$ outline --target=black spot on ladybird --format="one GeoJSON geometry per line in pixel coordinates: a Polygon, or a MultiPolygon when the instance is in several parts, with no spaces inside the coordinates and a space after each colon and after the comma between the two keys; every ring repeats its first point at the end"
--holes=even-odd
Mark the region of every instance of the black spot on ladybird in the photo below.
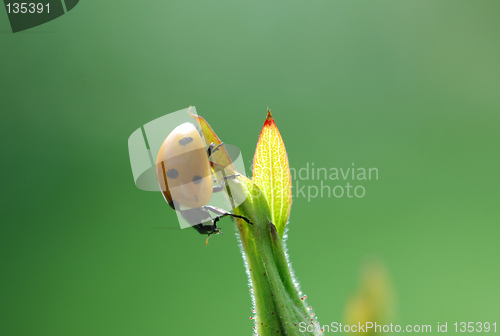
{"type": "Polygon", "coordinates": [[[201,183],[202,179],[202,177],[200,176],[195,176],[193,177],[193,181],[196,185],[197,184],[201,183]]]}
{"type": "Polygon", "coordinates": [[[179,175],[177,170],[175,169],[169,169],[167,172],[167,177],[170,178],[177,178],[178,176],[179,175]]]}
{"type": "Polygon", "coordinates": [[[193,141],[193,138],[191,137],[186,137],[184,138],[180,140],[179,139],[179,144],[182,146],[184,146],[188,144],[193,141]]]}

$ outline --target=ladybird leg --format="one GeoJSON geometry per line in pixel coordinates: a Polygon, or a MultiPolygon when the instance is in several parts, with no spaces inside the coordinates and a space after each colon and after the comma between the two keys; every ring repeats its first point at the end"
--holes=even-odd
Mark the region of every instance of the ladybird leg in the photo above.
{"type": "Polygon", "coordinates": [[[222,142],[216,146],[215,147],[212,152],[212,153],[218,150],[220,150],[218,149],[224,145],[224,143],[222,142]]]}
{"type": "Polygon", "coordinates": [[[226,216],[227,216],[227,214],[223,214],[219,216],[215,217],[217,218],[214,218],[213,224],[214,223],[215,226],[217,222],[222,218],[226,216]]]}
{"type": "Polygon", "coordinates": [[[207,150],[207,154],[209,158],[210,158],[212,154],[216,151],[222,146],[223,146],[223,142],[219,143],[221,144],[215,145],[212,141],[208,147],[207,150]]]}
{"type": "Polygon", "coordinates": [[[215,145],[212,141],[212,144],[211,142],[207,149],[207,154],[209,158],[210,158],[213,152],[213,150],[215,146],[215,145]]]}
{"type": "Polygon", "coordinates": [[[222,185],[220,186],[214,186],[212,192],[214,193],[223,191],[226,188],[222,185]]]}
{"type": "Polygon", "coordinates": [[[235,179],[239,176],[241,175],[239,174],[233,174],[235,175],[224,176],[224,179],[235,179]]]}
{"type": "Polygon", "coordinates": [[[243,220],[249,224],[252,225],[254,224],[247,218],[243,216],[238,215],[230,213],[225,213],[221,215],[219,215],[214,219],[214,223],[218,222],[221,218],[228,216],[235,218],[238,218],[243,220]]]}
{"type": "Polygon", "coordinates": [[[209,158],[210,158],[213,153],[217,151],[220,147],[224,145],[224,144],[222,141],[220,144],[216,145],[212,142],[209,146],[207,150],[207,154],[209,158]]]}
{"type": "MultiPolygon", "coordinates": [[[[233,174],[235,175],[224,176],[222,180],[220,182],[220,186],[216,186],[214,185],[213,189],[213,193],[218,192],[225,190],[226,186],[224,180],[231,179],[236,179],[241,174],[233,174]]],[[[213,180],[214,184],[215,183],[219,181],[216,179],[213,180]]]]}
{"type": "Polygon", "coordinates": [[[248,223],[248,224],[253,225],[253,223],[247,218],[243,216],[238,215],[230,213],[229,213],[226,215],[233,217],[241,219],[248,223]]]}
{"type": "Polygon", "coordinates": [[[213,222],[214,224],[215,226],[216,224],[220,219],[221,218],[224,216],[219,216],[215,218],[213,222]]]}
{"type": "Polygon", "coordinates": [[[203,207],[204,209],[209,210],[216,214],[217,216],[214,220],[214,224],[218,222],[221,218],[228,216],[245,220],[248,224],[253,225],[253,223],[247,218],[243,216],[238,215],[227,212],[225,210],[212,206],[208,205],[203,207]]]}
{"type": "Polygon", "coordinates": [[[217,217],[216,217],[213,222],[213,224],[214,232],[219,234],[223,235],[223,232],[219,229],[221,228],[218,228],[216,223],[218,222],[217,217]]]}
{"type": "MultiPolygon", "coordinates": [[[[225,184],[224,179],[220,181],[220,186],[218,186],[214,185],[213,187],[213,191],[212,191],[213,193],[218,192],[220,192],[226,189],[226,185],[225,184]]],[[[218,182],[215,178],[214,182],[218,182]]],[[[226,178],[225,176],[224,178],[226,178]]]]}

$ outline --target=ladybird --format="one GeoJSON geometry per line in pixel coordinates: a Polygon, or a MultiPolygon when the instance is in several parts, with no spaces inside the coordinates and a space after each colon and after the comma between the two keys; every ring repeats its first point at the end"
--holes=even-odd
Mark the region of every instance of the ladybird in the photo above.
{"type": "MultiPolygon", "coordinates": [[[[165,200],[174,210],[178,211],[187,222],[201,234],[205,234],[209,236],[213,234],[222,233],[216,224],[222,217],[229,216],[242,219],[248,223],[253,224],[245,217],[230,213],[220,208],[208,205],[213,193],[224,190],[224,186],[214,186],[210,158],[211,154],[219,149],[222,144],[216,146],[212,143],[206,148],[201,136],[197,129],[192,123],[186,122],[175,128],[166,138],[160,148],[156,162],[156,172],[159,185],[165,200]],[[209,213],[215,213],[215,218],[209,213]]],[[[235,179],[236,175],[225,177],[235,179]]]]}

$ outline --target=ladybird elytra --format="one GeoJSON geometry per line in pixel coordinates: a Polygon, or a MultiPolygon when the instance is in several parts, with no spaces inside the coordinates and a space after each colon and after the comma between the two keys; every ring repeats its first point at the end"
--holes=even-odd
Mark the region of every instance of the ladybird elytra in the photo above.
{"type": "Polygon", "coordinates": [[[213,189],[213,180],[211,168],[206,147],[199,132],[192,123],[186,122],[176,127],[167,137],[161,146],[156,161],[156,170],[159,186],[165,199],[174,209],[179,210],[192,209],[199,208],[208,204],[212,195],[213,189]]]}

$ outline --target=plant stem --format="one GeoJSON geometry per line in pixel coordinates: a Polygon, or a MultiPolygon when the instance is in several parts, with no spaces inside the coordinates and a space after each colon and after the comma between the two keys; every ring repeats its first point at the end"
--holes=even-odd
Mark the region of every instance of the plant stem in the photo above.
{"type": "Polygon", "coordinates": [[[235,213],[247,217],[254,225],[249,225],[244,221],[236,219],[241,242],[241,246],[252,287],[252,292],[254,303],[255,317],[255,330],[257,335],[263,336],[280,334],[293,336],[304,335],[312,336],[321,334],[312,310],[306,306],[305,299],[301,297],[292,275],[292,271],[288,262],[284,243],[277,232],[274,224],[270,222],[270,211],[266,200],[256,185],[246,178],[242,177],[240,181],[247,190],[248,198],[235,209],[235,213]],[[313,326],[316,331],[309,332],[304,330],[308,326],[313,326]]]}

